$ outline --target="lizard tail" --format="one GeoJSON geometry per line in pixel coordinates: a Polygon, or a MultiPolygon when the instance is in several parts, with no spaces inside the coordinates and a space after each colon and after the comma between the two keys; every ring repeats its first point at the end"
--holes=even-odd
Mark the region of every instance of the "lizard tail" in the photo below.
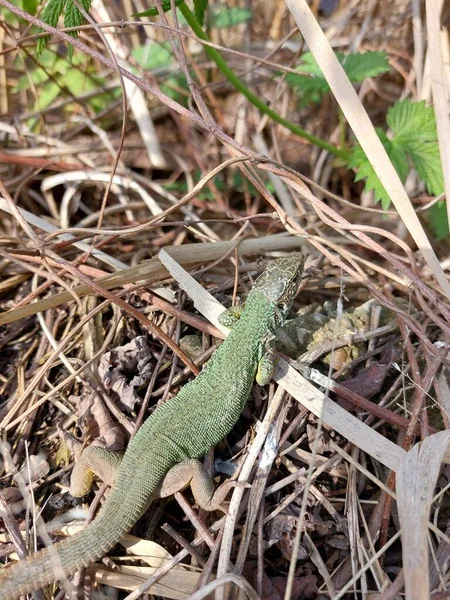
{"type": "Polygon", "coordinates": [[[111,503],[107,501],[97,518],[85,529],[72,537],[46,548],[7,568],[0,574],[0,600],[15,600],[29,592],[44,587],[57,580],[63,580],[70,575],[104,556],[117,542],[120,537],[129,530],[144,511],[147,504],[140,506],[136,505],[132,515],[117,506],[115,511],[111,510],[111,503]],[[105,511],[107,504],[109,510],[105,511]]]}

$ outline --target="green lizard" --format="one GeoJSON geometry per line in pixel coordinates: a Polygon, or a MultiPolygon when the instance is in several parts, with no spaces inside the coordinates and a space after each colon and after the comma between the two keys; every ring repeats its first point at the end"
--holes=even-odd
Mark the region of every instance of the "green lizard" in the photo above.
{"type": "Polygon", "coordinates": [[[157,409],[144,423],[130,442],[120,462],[116,454],[99,448],[87,448],[76,464],[72,475],[71,490],[74,495],[84,495],[90,487],[94,472],[105,476],[112,489],[98,515],[88,527],[74,536],[43,550],[3,570],[0,576],[0,600],[15,600],[20,596],[70,575],[105,555],[144,513],[155,496],[164,496],[190,485],[197,503],[208,510],[218,510],[232,484],[227,482],[214,491],[212,482],[199,459],[226,436],[238,419],[250,394],[255,378],[263,386],[272,377],[274,332],[284,321],[298,286],[304,262],[301,254],[294,254],[271,262],[257,279],[248,295],[244,310],[225,341],[219,347],[204,369],[195,379],[184,386],[175,397],[157,409]]]}

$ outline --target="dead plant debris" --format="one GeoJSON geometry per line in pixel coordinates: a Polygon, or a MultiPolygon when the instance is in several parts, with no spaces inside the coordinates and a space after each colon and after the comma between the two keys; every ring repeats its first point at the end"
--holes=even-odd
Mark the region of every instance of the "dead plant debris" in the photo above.
{"type": "Polygon", "coordinates": [[[449,140],[437,139],[448,126],[448,97],[436,99],[437,89],[450,90],[447,71],[430,66],[425,32],[442,38],[431,47],[434,60],[448,60],[448,14],[429,19],[432,2],[311,2],[304,2],[218,3],[208,8],[209,53],[206,61],[198,34],[179,17],[152,17],[139,26],[120,3],[96,3],[91,12],[96,24],[113,23],[109,28],[82,27],[72,61],[67,60],[64,33],[54,36],[39,58],[36,52],[35,18],[0,0],[1,41],[0,90],[0,425],[2,455],[0,485],[0,559],[5,566],[37,547],[79,531],[83,517],[93,518],[107,486],[98,482],[95,492],[76,502],[69,492],[73,458],[90,445],[121,452],[145,418],[199,371],[228,332],[216,321],[224,304],[242,304],[264,261],[300,249],[307,258],[304,278],[289,319],[277,333],[278,362],[271,385],[255,389],[235,429],[204,460],[218,482],[232,476],[237,483],[227,502],[227,514],[197,512],[191,492],[155,502],[102,564],[93,564],[88,572],[97,586],[111,585],[133,597],[146,593],[182,600],[218,585],[218,600],[233,587],[240,598],[287,599],[438,599],[449,595],[450,362],[449,249],[443,198],[448,182],[429,157],[441,155],[443,165],[450,155],[449,140]],[[400,133],[395,111],[408,110],[411,120],[432,97],[437,109],[433,128],[425,111],[428,138],[424,142],[414,124],[418,154],[430,142],[421,170],[412,151],[398,146],[410,133],[405,115],[400,133]],[[363,53],[370,53],[370,74],[358,79],[350,67],[363,53]],[[217,48],[250,95],[238,88],[213,56],[217,48]],[[393,205],[374,203],[390,195],[393,205]]]}

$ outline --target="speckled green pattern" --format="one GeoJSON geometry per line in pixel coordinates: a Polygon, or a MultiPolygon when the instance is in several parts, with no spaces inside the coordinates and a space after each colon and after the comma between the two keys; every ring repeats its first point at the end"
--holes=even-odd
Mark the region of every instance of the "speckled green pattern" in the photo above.
{"type": "Polygon", "coordinates": [[[265,357],[268,344],[272,342],[275,330],[283,323],[299,281],[303,265],[302,255],[296,254],[271,262],[256,282],[248,296],[244,311],[229,335],[197,378],[184,386],[176,396],[154,412],[146,421],[131,441],[117,472],[115,484],[99,514],[92,524],[74,537],[54,545],[51,549],[41,551],[5,570],[0,577],[0,600],[15,600],[20,596],[69,575],[99,559],[113,547],[124,533],[128,532],[146,510],[151,496],[166,473],[172,466],[188,458],[199,458],[226,436],[238,419],[250,394],[260,358],[265,357]]]}

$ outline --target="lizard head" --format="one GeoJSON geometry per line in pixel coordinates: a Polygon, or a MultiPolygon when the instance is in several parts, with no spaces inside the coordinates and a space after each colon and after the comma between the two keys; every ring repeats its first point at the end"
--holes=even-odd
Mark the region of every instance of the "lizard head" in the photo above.
{"type": "Polygon", "coordinates": [[[298,287],[302,274],[304,263],[304,256],[300,253],[295,253],[288,256],[271,261],[254,283],[253,289],[258,290],[264,294],[268,299],[278,305],[283,312],[287,312],[291,305],[298,287]]]}

